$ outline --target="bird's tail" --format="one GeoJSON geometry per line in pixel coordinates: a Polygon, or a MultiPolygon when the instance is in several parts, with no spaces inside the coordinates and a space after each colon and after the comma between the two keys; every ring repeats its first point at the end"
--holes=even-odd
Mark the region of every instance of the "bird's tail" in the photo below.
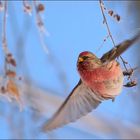
{"type": "Polygon", "coordinates": [[[140,40],[140,32],[138,32],[135,36],[130,39],[124,41],[116,46],[112,49],[106,53],[101,57],[102,62],[112,61],[113,60],[118,57],[131,46],[136,42],[140,40]]]}

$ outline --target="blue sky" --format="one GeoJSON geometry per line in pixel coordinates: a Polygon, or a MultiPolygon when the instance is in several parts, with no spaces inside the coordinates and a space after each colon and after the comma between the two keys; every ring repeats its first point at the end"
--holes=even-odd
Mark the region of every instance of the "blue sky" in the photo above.
{"type": "MultiPolygon", "coordinates": [[[[103,23],[103,19],[99,5],[99,1],[47,1],[43,2],[46,7],[45,11],[42,15],[46,28],[50,35],[45,37],[45,43],[48,45],[49,55],[53,55],[57,66],[51,63],[43,49],[40,42],[38,30],[35,23],[35,19],[34,14],[31,16],[29,16],[23,12],[23,8],[21,2],[14,1],[9,3],[9,10],[8,17],[7,30],[8,46],[15,56],[19,53],[15,51],[15,44],[16,38],[23,34],[23,39],[25,39],[24,52],[25,50],[25,58],[22,59],[26,62],[19,64],[20,68],[17,72],[21,75],[25,75],[28,73],[29,79],[30,77],[34,84],[42,88],[51,89],[58,92],[60,96],[66,97],[78,81],[79,80],[79,76],[76,69],[76,63],[79,53],[86,50],[91,51],[100,57],[108,50],[112,48],[113,45],[109,38],[104,44],[102,48],[98,52],[97,50],[101,45],[107,33],[106,27],[103,23]],[[12,31],[11,27],[10,20],[15,19],[14,15],[16,15],[16,19],[18,24],[18,30],[12,31]],[[66,75],[66,82],[62,82],[59,75],[61,70],[65,76],[66,75]],[[30,20],[30,25],[28,29],[23,23],[26,19],[30,20]],[[13,13],[10,13],[10,9],[13,9],[14,7],[13,13]],[[14,37],[13,32],[16,32],[14,37]],[[27,65],[28,69],[25,69],[27,65]]],[[[105,5],[109,8],[113,9],[116,13],[120,14],[122,21],[119,23],[112,18],[108,16],[107,17],[112,34],[116,44],[133,35],[136,30],[133,25],[134,25],[133,21],[128,22],[126,5],[127,6],[125,1],[121,2],[120,1],[110,2],[105,1],[105,5]]],[[[102,113],[106,116],[110,115],[115,117],[116,116],[125,120],[133,120],[133,116],[132,114],[133,108],[131,100],[129,98],[128,91],[126,88],[122,93],[117,99],[115,103],[108,101],[104,103],[98,108],[97,112],[102,113]],[[129,110],[127,109],[128,105],[123,105],[124,112],[121,112],[120,106],[124,101],[125,98],[129,105],[129,110]]],[[[56,134],[59,138],[96,138],[96,135],[92,135],[87,133],[82,133],[77,130],[72,130],[67,127],[57,131],[56,134]]],[[[4,138],[8,134],[7,123],[4,119],[0,117],[0,138],[4,138]]],[[[133,53],[135,53],[136,47],[133,47],[126,52],[123,56],[134,66],[137,64],[132,60],[133,53]]],[[[22,49],[19,42],[19,49],[22,49]]],[[[2,54],[2,49],[0,49],[0,53],[2,54]]],[[[2,17],[2,13],[0,13],[1,19],[2,17]]],[[[1,20],[0,24],[3,22],[1,20]]],[[[94,111],[92,113],[94,116],[94,111]]]]}

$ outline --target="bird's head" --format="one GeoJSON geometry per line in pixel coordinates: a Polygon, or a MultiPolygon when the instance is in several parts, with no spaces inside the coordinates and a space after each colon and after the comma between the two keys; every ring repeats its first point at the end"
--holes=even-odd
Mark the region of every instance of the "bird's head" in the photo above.
{"type": "Polygon", "coordinates": [[[77,65],[78,69],[86,69],[84,70],[88,69],[88,70],[99,67],[101,64],[101,62],[99,58],[97,57],[95,57],[97,56],[92,53],[88,51],[85,51],[80,53],[78,58],[77,65]]]}

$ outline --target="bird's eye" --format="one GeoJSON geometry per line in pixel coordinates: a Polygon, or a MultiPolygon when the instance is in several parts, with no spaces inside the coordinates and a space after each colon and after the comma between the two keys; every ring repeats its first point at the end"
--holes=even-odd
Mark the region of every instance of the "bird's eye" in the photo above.
{"type": "Polygon", "coordinates": [[[84,56],[83,59],[85,60],[89,58],[88,56],[84,56]]]}
{"type": "Polygon", "coordinates": [[[81,57],[79,57],[78,60],[79,63],[83,62],[85,60],[89,59],[91,57],[85,56],[81,57]]]}

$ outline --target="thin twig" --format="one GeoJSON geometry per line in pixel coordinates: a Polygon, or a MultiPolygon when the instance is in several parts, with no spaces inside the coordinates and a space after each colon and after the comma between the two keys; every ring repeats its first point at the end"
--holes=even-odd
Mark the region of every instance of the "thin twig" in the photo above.
{"type": "MultiPolygon", "coordinates": [[[[112,42],[114,46],[115,49],[116,47],[115,42],[112,36],[108,23],[106,17],[104,13],[104,4],[102,0],[99,0],[101,10],[103,17],[103,21],[106,25],[109,36],[112,41],[112,42]]],[[[127,65],[126,67],[127,62],[121,57],[123,56],[120,56],[121,59],[125,69],[126,69],[127,73],[128,72],[127,65]]],[[[131,76],[130,79],[132,82],[131,76]]]]}
{"type": "Polygon", "coordinates": [[[23,0],[23,6],[26,7],[26,2],[27,1],[23,0]]]}
{"type": "Polygon", "coordinates": [[[27,14],[32,15],[32,8],[26,0],[23,0],[23,2],[24,12],[29,13],[27,14]]]}
{"type": "Polygon", "coordinates": [[[8,52],[7,43],[6,33],[6,29],[7,15],[7,1],[5,1],[4,4],[4,10],[3,23],[3,30],[2,34],[3,32],[2,39],[2,44],[3,50],[6,56],[7,53],[8,55],[9,50],[8,52]]]}
{"type": "Polygon", "coordinates": [[[2,35],[2,46],[4,54],[5,59],[4,62],[4,80],[2,84],[2,89],[6,89],[3,91],[6,91],[6,94],[4,94],[6,98],[10,101],[12,101],[13,97],[17,102],[17,104],[18,102],[21,110],[21,106],[22,102],[21,102],[19,93],[17,85],[15,81],[16,75],[15,69],[16,67],[16,62],[14,58],[13,57],[12,53],[10,53],[9,49],[8,51],[7,38],[6,34],[7,32],[7,23],[6,25],[7,21],[7,12],[8,1],[4,1],[4,8],[3,21],[3,25],[2,30],[3,28],[2,35]]]}
{"type": "Polygon", "coordinates": [[[100,4],[100,6],[103,17],[104,20],[103,20],[106,25],[108,32],[109,35],[111,39],[114,46],[115,48],[115,43],[110,30],[106,17],[104,13],[103,5],[104,5],[102,0],[99,0],[100,4]]]}
{"type": "Polygon", "coordinates": [[[101,49],[105,42],[105,41],[111,36],[107,35],[102,42],[102,43],[98,48],[96,52],[97,52],[101,49]]]}
{"type": "Polygon", "coordinates": [[[38,10],[38,6],[36,0],[34,0],[34,4],[35,12],[36,16],[37,26],[39,30],[40,36],[40,40],[43,48],[46,53],[48,54],[48,48],[45,42],[44,41],[44,37],[43,39],[44,35],[48,35],[49,37],[49,34],[44,26],[44,23],[40,15],[40,12],[38,10]]]}
{"type": "Polygon", "coordinates": [[[0,12],[4,10],[4,6],[2,1],[0,0],[0,12]]]}
{"type": "MultiPolygon", "coordinates": [[[[7,42],[6,33],[6,29],[7,15],[7,1],[5,1],[4,4],[4,12],[3,21],[3,25],[2,38],[2,44],[3,50],[5,54],[5,58],[8,53],[7,42]]],[[[4,77],[6,77],[7,66],[6,61],[6,57],[5,60],[4,65],[5,73],[4,77]]]]}

